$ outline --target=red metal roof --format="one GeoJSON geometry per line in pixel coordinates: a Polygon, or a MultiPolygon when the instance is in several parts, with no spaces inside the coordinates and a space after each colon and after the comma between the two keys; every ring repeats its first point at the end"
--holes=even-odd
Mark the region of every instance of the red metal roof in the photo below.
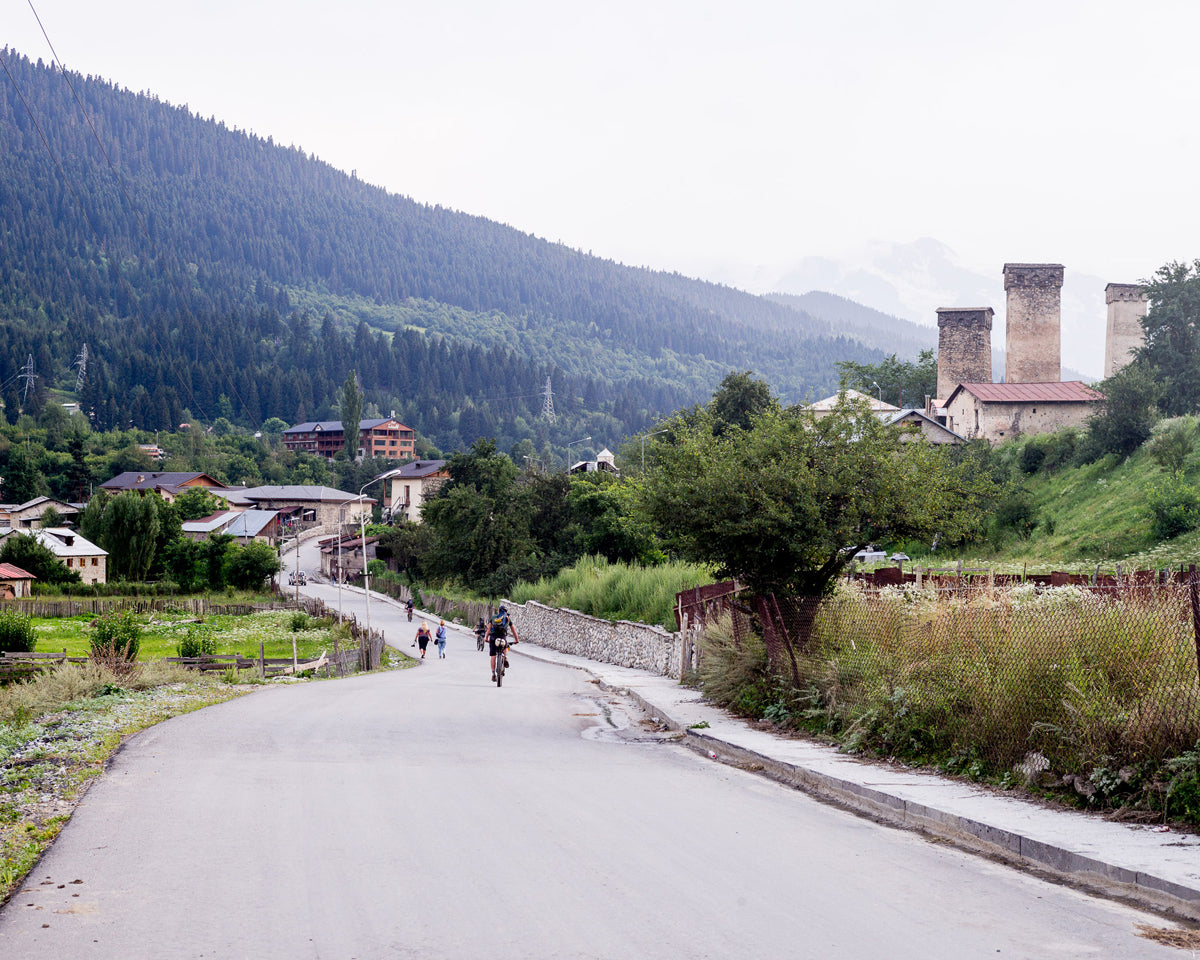
{"type": "Polygon", "coordinates": [[[6,563],[0,563],[0,580],[36,579],[35,576],[14,565],[6,563]]]}
{"type": "Polygon", "coordinates": [[[963,383],[958,385],[946,401],[947,405],[960,390],[966,390],[982,402],[1067,402],[1074,403],[1104,401],[1104,396],[1080,381],[1029,383],[963,383]]]}

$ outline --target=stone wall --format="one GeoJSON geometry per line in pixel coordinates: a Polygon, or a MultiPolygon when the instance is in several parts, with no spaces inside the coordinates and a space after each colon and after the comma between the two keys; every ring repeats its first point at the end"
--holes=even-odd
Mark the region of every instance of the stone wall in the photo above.
{"type": "Polygon", "coordinates": [[[551,608],[531,600],[524,604],[506,603],[521,639],[563,652],[597,661],[643,670],[680,680],[685,641],[679,635],[670,633],[660,627],[626,621],[610,622],[567,609],[551,608]]]}
{"type": "Polygon", "coordinates": [[[1061,291],[1064,269],[1062,264],[1027,264],[1007,263],[1003,267],[1004,286],[1006,293],[1006,369],[1005,378],[1008,383],[1032,383],[1059,382],[1061,378],[1061,291]]]}
{"type": "Polygon", "coordinates": [[[994,311],[989,307],[979,308],[938,308],[937,315],[939,342],[937,365],[937,398],[947,399],[959,383],[992,383],[991,332],[994,311]]]}

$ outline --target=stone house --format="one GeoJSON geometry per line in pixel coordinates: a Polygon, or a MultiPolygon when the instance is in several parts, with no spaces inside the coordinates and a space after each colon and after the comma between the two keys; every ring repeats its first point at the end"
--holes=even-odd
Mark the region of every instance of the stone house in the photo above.
{"type": "Polygon", "coordinates": [[[366,511],[368,518],[376,501],[372,498],[323,486],[305,485],[268,485],[248,488],[241,492],[241,496],[254,504],[255,509],[279,512],[295,522],[331,526],[344,522],[358,523],[360,514],[366,511]]]}
{"type": "Polygon", "coordinates": [[[920,439],[936,444],[962,444],[966,442],[965,438],[942,424],[922,411],[910,408],[896,411],[895,413],[878,413],[878,417],[885,424],[902,428],[901,442],[911,442],[920,439]]]}
{"type": "Polygon", "coordinates": [[[0,533],[0,545],[12,535],[32,535],[41,545],[51,550],[67,568],[80,574],[83,583],[106,583],[107,552],[71,529],[60,528],[35,528],[28,530],[9,529],[0,533]]]}
{"type": "Polygon", "coordinates": [[[1100,393],[1080,381],[1034,383],[960,383],[952,392],[943,405],[948,429],[968,439],[982,438],[995,443],[1018,436],[1053,432],[1070,426],[1079,426],[1100,409],[1105,399],[1100,393]]]}
{"type": "Polygon", "coordinates": [[[53,508],[64,522],[72,522],[76,520],[81,510],[80,506],[48,497],[41,496],[19,505],[0,505],[0,526],[7,526],[18,529],[30,529],[38,525],[46,511],[53,508]]]}
{"type": "Polygon", "coordinates": [[[243,545],[253,542],[262,542],[272,545],[277,544],[280,534],[280,513],[274,510],[247,509],[243,510],[223,510],[195,521],[183,522],[182,527],[184,535],[191,540],[204,540],[214,533],[226,534],[234,537],[237,542],[243,545]]]}
{"type": "Polygon", "coordinates": [[[444,460],[425,460],[411,462],[381,475],[380,479],[385,480],[387,493],[385,503],[391,514],[392,519],[403,519],[420,523],[420,508],[424,501],[451,477],[444,460]]]}

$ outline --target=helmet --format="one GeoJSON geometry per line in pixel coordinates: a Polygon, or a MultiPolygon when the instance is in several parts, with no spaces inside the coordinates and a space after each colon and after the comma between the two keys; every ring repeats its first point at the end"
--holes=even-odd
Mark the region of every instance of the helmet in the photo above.
{"type": "Polygon", "coordinates": [[[506,607],[502,605],[501,607],[500,605],[498,612],[502,614],[507,613],[507,611],[506,607]]]}

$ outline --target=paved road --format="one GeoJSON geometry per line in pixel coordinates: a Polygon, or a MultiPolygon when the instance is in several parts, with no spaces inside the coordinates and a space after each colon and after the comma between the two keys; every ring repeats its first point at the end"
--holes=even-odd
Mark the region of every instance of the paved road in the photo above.
{"type": "MultiPolygon", "coordinates": [[[[135,738],[85,800],[53,849],[0,916],[0,956],[16,958],[599,958],[800,957],[805,958],[1176,957],[1180,954],[1137,937],[1134,924],[1154,919],[837,811],[784,788],[655,739],[628,706],[600,691],[581,672],[518,657],[502,691],[488,681],[486,656],[456,630],[445,660],[430,659],[414,670],[271,689],[159,725],[135,738]]],[[[380,604],[375,621],[406,636],[412,628],[380,604]]]]}

